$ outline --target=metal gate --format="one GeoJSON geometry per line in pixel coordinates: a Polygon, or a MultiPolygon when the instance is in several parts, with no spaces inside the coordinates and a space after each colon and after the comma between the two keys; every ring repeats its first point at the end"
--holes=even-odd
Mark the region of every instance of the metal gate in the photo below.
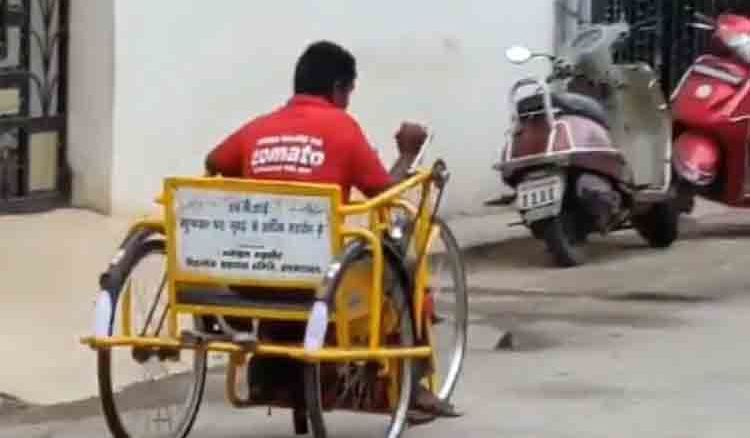
{"type": "Polygon", "coordinates": [[[662,81],[666,94],[670,92],[697,56],[704,52],[710,36],[709,32],[694,29],[685,25],[693,20],[693,12],[699,12],[713,17],[723,12],[732,12],[750,15],[750,1],[746,0],[592,0],[592,17],[594,22],[608,22],[617,21],[624,16],[631,24],[656,18],[656,30],[636,31],[617,56],[630,61],[645,61],[662,71],[662,81]]]}
{"type": "Polygon", "coordinates": [[[66,157],[66,85],[69,0],[0,0],[0,213],[17,213],[41,211],[65,205],[69,202],[71,175],[66,157]]]}

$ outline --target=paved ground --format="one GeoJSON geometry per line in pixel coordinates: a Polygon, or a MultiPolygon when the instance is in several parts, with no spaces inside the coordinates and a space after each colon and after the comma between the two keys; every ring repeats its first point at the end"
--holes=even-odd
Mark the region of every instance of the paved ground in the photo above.
{"type": "Polygon", "coordinates": [[[127,221],[108,218],[85,211],[65,210],[41,215],[0,217],[0,277],[2,281],[0,331],[0,358],[4,358],[0,378],[0,390],[40,404],[73,399],[95,393],[95,387],[92,378],[92,353],[76,345],[80,335],[91,332],[93,325],[93,305],[98,286],[98,274],[114,254],[119,238],[127,228],[127,221]]]}
{"type": "MultiPolygon", "coordinates": [[[[502,243],[469,250],[473,316],[470,351],[465,376],[456,400],[467,416],[412,430],[407,436],[536,437],[745,437],[750,428],[745,408],[750,400],[750,353],[744,349],[748,323],[750,277],[745,273],[750,257],[750,215],[704,206],[693,220],[685,221],[686,238],[667,252],[648,249],[632,232],[593,241],[591,262],[573,271],[552,268],[540,243],[526,238],[523,229],[506,230],[499,220],[511,221],[514,217],[470,220],[457,228],[461,242],[481,241],[487,233],[504,232],[502,243]],[[492,349],[503,330],[511,330],[519,347],[513,352],[492,349]]],[[[31,218],[0,218],[0,231],[11,249],[0,253],[3,285],[15,285],[19,290],[0,294],[0,305],[5,316],[0,322],[0,355],[4,362],[0,390],[39,403],[81,399],[95,393],[93,353],[76,345],[77,337],[90,331],[91,299],[96,288],[96,272],[112,253],[112,245],[104,245],[124,230],[125,222],[80,212],[60,212],[31,218]]],[[[106,437],[96,400],[71,404],[29,409],[0,416],[0,437],[106,437]]],[[[264,411],[237,412],[223,405],[218,389],[212,391],[194,435],[199,437],[292,436],[287,412],[277,412],[269,419],[264,411]]],[[[381,422],[378,418],[333,416],[335,436],[377,436],[381,422]]]]}
{"type": "MultiPolygon", "coordinates": [[[[127,219],[107,217],[83,210],[62,210],[51,213],[25,216],[0,216],[0,307],[4,316],[0,319],[0,357],[4,360],[0,375],[0,395],[5,392],[35,403],[44,404],[81,399],[96,393],[94,377],[95,367],[93,353],[77,344],[79,338],[90,334],[93,327],[93,305],[98,286],[98,276],[114,254],[129,224],[127,219]]],[[[464,218],[456,231],[462,243],[468,244],[505,238],[510,230],[503,224],[516,219],[508,214],[475,219],[464,218]]]]}
{"type": "Polygon", "coordinates": [[[697,218],[688,217],[682,222],[682,238],[667,250],[651,249],[632,231],[624,231],[605,238],[594,237],[588,246],[589,259],[586,265],[573,269],[556,269],[552,264],[551,257],[546,253],[542,242],[529,239],[525,231],[509,236],[501,242],[473,249],[468,252],[470,280],[475,290],[523,292],[527,295],[534,293],[576,295],[662,295],[686,297],[708,295],[713,296],[750,289],[750,276],[744,274],[750,263],[750,214],[746,211],[705,211],[697,218]]]}
{"type": "MultiPolygon", "coordinates": [[[[744,296],[726,297],[721,301],[671,302],[615,301],[584,297],[534,297],[474,295],[474,324],[471,331],[471,346],[466,372],[455,401],[469,414],[458,420],[448,420],[409,431],[406,436],[454,437],[461,435],[475,437],[633,437],[715,438],[746,437],[750,424],[745,411],[750,399],[750,352],[744,348],[748,326],[747,311],[750,301],[744,296]],[[499,328],[514,330],[519,348],[515,351],[493,351],[499,328]]],[[[95,403],[81,405],[33,410],[21,416],[0,417],[0,437],[59,438],[106,437],[102,420],[98,417],[95,403]]],[[[209,402],[200,414],[194,436],[223,438],[292,436],[288,413],[276,411],[270,419],[263,410],[233,412],[220,401],[217,378],[209,402]]],[[[384,423],[379,418],[333,415],[331,427],[337,437],[378,437],[384,423]]]]}

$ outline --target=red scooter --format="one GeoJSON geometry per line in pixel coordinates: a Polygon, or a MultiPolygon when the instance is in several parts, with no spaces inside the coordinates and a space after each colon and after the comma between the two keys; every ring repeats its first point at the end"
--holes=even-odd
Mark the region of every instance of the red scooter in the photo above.
{"type": "Polygon", "coordinates": [[[695,28],[713,31],[708,53],[698,58],[685,74],[672,96],[672,108],[674,123],[673,133],[674,137],[672,163],[679,182],[678,186],[681,210],[687,212],[692,210],[696,195],[732,206],[750,207],[750,155],[748,151],[750,138],[750,18],[732,14],[721,15],[716,20],[696,13],[697,22],[689,25],[695,28]]]}

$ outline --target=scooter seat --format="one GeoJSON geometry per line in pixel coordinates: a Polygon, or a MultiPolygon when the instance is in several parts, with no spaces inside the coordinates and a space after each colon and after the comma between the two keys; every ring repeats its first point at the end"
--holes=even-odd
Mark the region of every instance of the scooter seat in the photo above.
{"type": "MultiPolygon", "coordinates": [[[[600,124],[609,129],[609,122],[607,114],[602,104],[590,97],[582,94],[566,92],[564,93],[551,93],[553,107],[565,115],[574,115],[584,117],[592,120],[600,124]]],[[[521,115],[528,113],[535,113],[543,110],[544,107],[543,94],[535,94],[521,100],[518,104],[518,110],[521,115]]]]}

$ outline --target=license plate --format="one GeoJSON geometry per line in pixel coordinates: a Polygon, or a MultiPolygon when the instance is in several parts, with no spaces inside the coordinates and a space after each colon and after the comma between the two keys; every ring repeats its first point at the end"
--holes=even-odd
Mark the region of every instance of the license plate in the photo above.
{"type": "Polygon", "coordinates": [[[522,217],[525,223],[529,224],[548,218],[558,216],[560,212],[560,204],[554,204],[526,211],[522,213],[522,217]]]}
{"type": "Polygon", "coordinates": [[[519,184],[517,191],[518,195],[517,200],[517,208],[522,211],[526,211],[554,205],[561,203],[563,197],[564,189],[562,178],[558,176],[551,176],[549,177],[525,181],[519,184]]]}

